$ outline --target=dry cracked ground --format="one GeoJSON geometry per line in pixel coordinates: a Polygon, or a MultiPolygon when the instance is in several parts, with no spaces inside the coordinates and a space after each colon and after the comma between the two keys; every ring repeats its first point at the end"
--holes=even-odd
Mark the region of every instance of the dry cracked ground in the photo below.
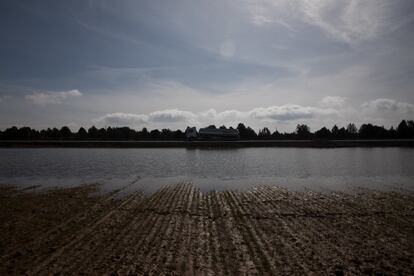
{"type": "Polygon", "coordinates": [[[352,193],[332,193],[294,192],[270,186],[260,186],[245,192],[230,191],[202,193],[191,184],[177,184],[164,187],[150,195],[139,192],[123,194],[121,190],[108,193],[98,193],[99,185],[84,185],[79,187],[41,191],[29,189],[24,190],[9,186],[0,185],[0,260],[0,275],[27,274],[32,275],[55,274],[186,275],[273,275],[333,274],[342,275],[365,274],[391,274],[414,275],[414,193],[363,191],[352,193]]]}

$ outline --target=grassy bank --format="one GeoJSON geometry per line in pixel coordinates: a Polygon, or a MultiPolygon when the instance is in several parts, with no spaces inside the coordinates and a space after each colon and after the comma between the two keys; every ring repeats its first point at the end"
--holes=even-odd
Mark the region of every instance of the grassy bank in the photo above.
{"type": "Polygon", "coordinates": [[[0,210],[1,221],[0,274],[52,274],[56,272],[71,274],[85,273],[90,274],[114,273],[123,274],[220,274],[227,275],[258,274],[316,274],[377,273],[411,275],[414,271],[414,194],[366,191],[352,194],[334,193],[293,192],[274,187],[260,186],[248,192],[229,191],[202,193],[190,184],[179,184],[165,187],[150,195],[137,192],[120,198],[117,191],[107,194],[96,193],[98,187],[93,185],[67,189],[58,189],[45,192],[22,191],[12,187],[1,187],[0,210]]]}

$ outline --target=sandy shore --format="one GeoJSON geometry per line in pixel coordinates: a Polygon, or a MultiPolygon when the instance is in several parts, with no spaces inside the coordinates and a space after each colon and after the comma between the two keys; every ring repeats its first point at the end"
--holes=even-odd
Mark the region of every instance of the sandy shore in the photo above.
{"type": "Polygon", "coordinates": [[[134,274],[221,275],[312,274],[391,274],[414,275],[414,194],[365,191],[353,194],[333,193],[292,192],[280,188],[261,186],[248,192],[237,192],[231,191],[202,193],[190,184],[179,184],[165,187],[150,195],[137,192],[121,197],[117,191],[107,194],[97,193],[98,186],[91,185],[38,192],[28,189],[23,191],[12,187],[0,186],[0,274],[51,274],[57,272],[67,274],[134,274]]]}

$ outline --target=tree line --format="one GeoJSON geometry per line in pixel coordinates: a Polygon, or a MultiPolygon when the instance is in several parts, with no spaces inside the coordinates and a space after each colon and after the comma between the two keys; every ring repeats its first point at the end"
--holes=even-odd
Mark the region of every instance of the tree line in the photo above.
{"type": "MultiPolygon", "coordinates": [[[[363,124],[358,128],[352,123],[340,128],[336,125],[329,129],[325,127],[313,132],[310,129],[306,124],[298,124],[294,132],[288,133],[286,132],[282,133],[276,130],[272,132],[266,127],[257,132],[249,126],[239,123],[237,127],[241,140],[265,140],[312,139],[410,139],[414,138],[414,120],[402,120],[396,128],[392,127],[388,129],[383,126],[379,126],[371,124],[363,124]]],[[[50,128],[38,130],[27,127],[18,128],[14,126],[0,132],[0,140],[108,140],[127,141],[131,140],[135,141],[144,140],[186,140],[185,132],[179,129],[177,130],[164,129],[160,130],[156,129],[150,131],[146,128],[139,130],[132,129],[128,127],[115,127],[97,128],[93,126],[87,129],[82,127],[76,132],[72,132],[70,128],[66,126],[59,128],[50,128]]],[[[224,125],[219,128],[225,128],[224,125]]]]}

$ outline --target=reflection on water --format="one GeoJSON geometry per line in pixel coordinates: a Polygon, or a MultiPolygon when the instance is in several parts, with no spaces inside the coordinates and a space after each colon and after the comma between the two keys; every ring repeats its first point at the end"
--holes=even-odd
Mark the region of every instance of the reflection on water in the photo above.
{"type": "Polygon", "coordinates": [[[231,149],[191,149],[177,148],[175,149],[0,149],[0,182],[5,184],[54,186],[67,185],[77,185],[81,183],[102,183],[106,189],[114,189],[130,184],[129,189],[145,188],[150,191],[158,188],[163,185],[181,182],[191,182],[199,186],[204,191],[214,189],[245,189],[258,184],[285,186],[291,189],[342,190],[351,187],[363,187],[381,189],[396,188],[414,190],[414,149],[404,148],[346,148],[324,149],[290,148],[253,148],[231,149]]]}

